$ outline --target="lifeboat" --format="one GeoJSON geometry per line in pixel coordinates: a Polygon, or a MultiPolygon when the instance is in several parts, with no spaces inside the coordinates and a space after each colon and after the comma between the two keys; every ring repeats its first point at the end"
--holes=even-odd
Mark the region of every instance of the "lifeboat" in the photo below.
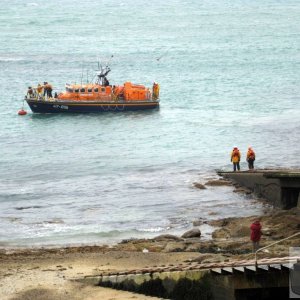
{"type": "Polygon", "coordinates": [[[112,70],[106,66],[97,72],[97,79],[94,83],[80,84],[66,84],[65,90],[52,96],[52,86],[45,81],[44,86],[39,85],[35,88],[30,87],[25,99],[32,111],[36,113],[90,113],[95,112],[144,110],[159,108],[159,84],[154,82],[151,89],[143,85],[134,84],[130,82],[126,82],[122,85],[110,85],[106,75],[112,70]]]}

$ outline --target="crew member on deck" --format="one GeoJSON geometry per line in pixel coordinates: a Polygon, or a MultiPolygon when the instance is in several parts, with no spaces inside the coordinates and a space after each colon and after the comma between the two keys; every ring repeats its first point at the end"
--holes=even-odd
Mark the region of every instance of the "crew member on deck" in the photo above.
{"type": "Polygon", "coordinates": [[[48,98],[52,98],[53,97],[52,94],[52,89],[53,91],[52,85],[48,83],[47,86],[48,86],[48,90],[47,94],[48,98]]]}
{"type": "Polygon", "coordinates": [[[43,93],[44,98],[47,94],[47,84],[49,83],[45,82],[44,81],[43,90],[44,92],[43,93]]]}
{"type": "Polygon", "coordinates": [[[43,93],[43,86],[39,83],[36,89],[38,98],[41,98],[43,93]]]}
{"type": "Polygon", "coordinates": [[[109,86],[109,82],[107,78],[104,76],[103,81],[103,83],[105,87],[108,86],[109,86]]]}
{"type": "Polygon", "coordinates": [[[159,97],[159,93],[160,87],[158,83],[154,82],[153,84],[152,91],[152,96],[153,100],[157,100],[159,97]]]}
{"type": "Polygon", "coordinates": [[[29,86],[27,92],[27,96],[28,98],[32,98],[34,93],[32,88],[33,87],[29,86]]]}
{"type": "Polygon", "coordinates": [[[44,82],[44,97],[46,94],[48,98],[52,98],[52,89],[53,91],[52,85],[47,82],[44,82]]]}

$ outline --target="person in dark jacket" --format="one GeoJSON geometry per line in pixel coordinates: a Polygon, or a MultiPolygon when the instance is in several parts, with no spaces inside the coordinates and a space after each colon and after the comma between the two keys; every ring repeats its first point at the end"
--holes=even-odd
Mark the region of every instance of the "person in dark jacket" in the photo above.
{"type": "Polygon", "coordinates": [[[30,87],[28,87],[27,94],[27,98],[32,98],[34,93],[33,89],[30,85],[30,87]]]}
{"type": "Polygon", "coordinates": [[[47,84],[49,83],[45,82],[44,81],[43,90],[44,92],[43,93],[44,99],[45,97],[45,95],[46,97],[48,93],[48,89],[47,84]]]}
{"type": "Polygon", "coordinates": [[[253,246],[253,253],[255,253],[259,248],[259,243],[262,233],[261,231],[262,227],[259,221],[260,220],[256,220],[251,224],[250,228],[251,230],[251,234],[250,238],[252,242],[253,246]]]}

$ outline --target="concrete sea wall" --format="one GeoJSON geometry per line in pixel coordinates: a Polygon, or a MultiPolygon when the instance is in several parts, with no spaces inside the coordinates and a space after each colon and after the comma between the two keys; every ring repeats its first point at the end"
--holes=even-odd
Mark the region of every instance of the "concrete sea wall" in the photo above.
{"type": "Polygon", "coordinates": [[[291,171],[269,170],[259,170],[254,172],[253,171],[245,172],[218,172],[219,175],[229,179],[237,183],[242,186],[246,187],[253,191],[257,195],[266,199],[272,204],[276,207],[284,209],[289,209],[296,206],[300,205],[300,171],[291,171]]]}

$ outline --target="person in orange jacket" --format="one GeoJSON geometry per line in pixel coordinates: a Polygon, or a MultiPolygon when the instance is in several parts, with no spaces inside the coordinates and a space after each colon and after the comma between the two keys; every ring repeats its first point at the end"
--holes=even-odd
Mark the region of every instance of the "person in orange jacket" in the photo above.
{"type": "Polygon", "coordinates": [[[36,89],[38,98],[41,98],[43,93],[43,87],[39,82],[36,89]]]}
{"type": "Polygon", "coordinates": [[[246,161],[247,159],[249,170],[253,170],[254,169],[255,153],[252,148],[253,147],[249,147],[248,149],[247,156],[246,161]]]}
{"type": "Polygon", "coordinates": [[[238,148],[238,147],[235,146],[232,151],[231,156],[231,161],[233,164],[233,171],[235,172],[237,170],[239,171],[240,170],[240,166],[239,164],[241,156],[241,154],[238,148]]]}
{"type": "Polygon", "coordinates": [[[43,85],[44,91],[44,97],[47,96],[48,98],[52,98],[52,89],[53,91],[52,85],[47,82],[44,82],[44,87],[43,85]]]}
{"type": "Polygon", "coordinates": [[[153,85],[152,92],[152,96],[154,100],[157,100],[159,97],[159,93],[160,87],[158,83],[156,82],[154,82],[153,85]]]}

